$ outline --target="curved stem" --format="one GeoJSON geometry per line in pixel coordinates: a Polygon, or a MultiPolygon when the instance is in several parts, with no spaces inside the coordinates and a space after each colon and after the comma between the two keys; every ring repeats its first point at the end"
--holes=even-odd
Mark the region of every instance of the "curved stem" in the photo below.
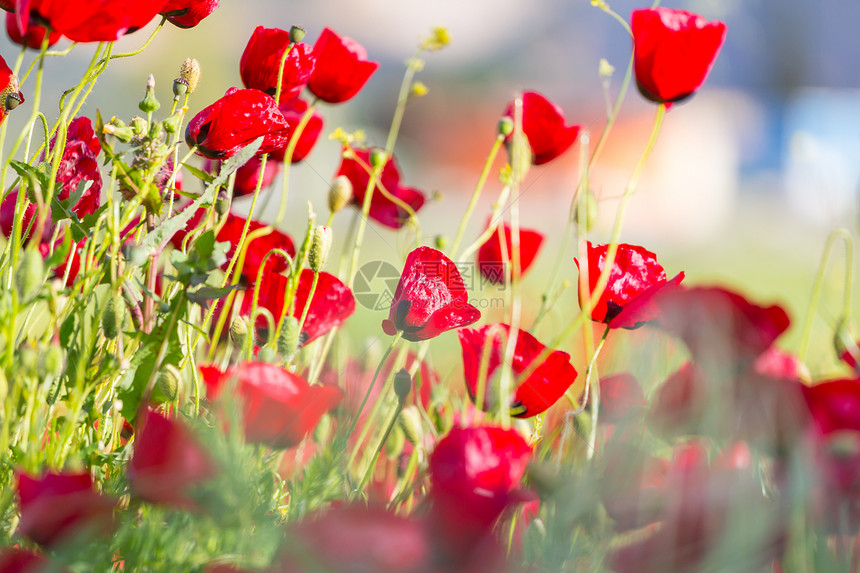
{"type": "Polygon", "coordinates": [[[840,227],[831,232],[827,238],[815,280],[803,326],[802,334],[797,356],[802,363],[808,351],[813,324],[823,288],[824,279],[832,250],[837,240],[841,239],[845,246],[846,267],[843,306],[843,317],[850,317],[852,310],[853,270],[853,239],[850,232],[840,227]]]}

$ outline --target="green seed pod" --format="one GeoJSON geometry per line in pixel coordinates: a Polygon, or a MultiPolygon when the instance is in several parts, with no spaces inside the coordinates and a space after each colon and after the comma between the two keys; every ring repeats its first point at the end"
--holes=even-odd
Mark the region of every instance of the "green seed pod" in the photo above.
{"type": "Polygon", "coordinates": [[[513,119],[508,116],[504,116],[499,120],[498,125],[498,133],[506,137],[512,133],[514,128],[514,124],[513,119]]]}
{"type": "Polygon", "coordinates": [[[404,433],[406,439],[413,445],[418,445],[422,443],[423,437],[423,422],[420,412],[416,406],[411,405],[402,409],[400,416],[398,421],[404,433]]]}
{"type": "Polygon", "coordinates": [[[439,250],[443,250],[447,248],[448,244],[448,238],[443,235],[437,235],[434,240],[436,248],[439,250]]]}
{"type": "Polygon", "coordinates": [[[155,88],[155,81],[154,77],[151,73],[147,80],[145,97],[138,104],[141,111],[148,114],[156,111],[160,108],[160,104],[156,97],[154,92],[155,88]]]}
{"type": "Polygon", "coordinates": [[[313,231],[311,242],[311,246],[308,255],[308,262],[310,269],[316,272],[320,272],[324,266],[332,244],[332,232],[330,228],[320,226],[316,226],[313,231]]]}
{"type": "Polygon", "coordinates": [[[30,247],[25,250],[17,271],[15,277],[16,285],[19,296],[22,300],[27,301],[38,294],[38,290],[45,278],[45,271],[44,262],[41,254],[36,247],[30,247]]]}
{"type": "Polygon", "coordinates": [[[403,368],[395,374],[393,385],[395,393],[401,402],[405,402],[412,388],[412,378],[409,373],[405,368],[403,368]]]}
{"type": "Polygon", "coordinates": [[[299,320],[292,316],[286,316],[284,320],[282,327],[277,339],[277,352],[284,357],[289,358],[298,350],[300,343],[299,320]]]}
{"type": "Polygon", "coordinates": [[[102,327],[105,337],[111,340],[117,337],[124,321],[124,314],[125,306],[118,295],[112,295],[107,302],[102,318],[102,327]]]}
{"type": "Polygon", "coordinates": [[[297,43],[302,41],[304,37],[306,32],[303,27],[294,25],[290,27],[289,34],[289,38],[291,43],[297,43]]]}
{"type": "Polygon", "coordinates": [[[196,59],[186,58],[183,63],[180,69],[180,79],[184,80],[184,84],[187,88],[187,94],[193,94],[196,90],[199,83],[201,71],[200,64],[196,59]]]}
{"type": "Polygon", "coordinates": [[[385,151],[377,148],[372,151],[370,155],[370,163],[372,167],[377,168],[384,164],[387,159],[387,155],[385,151]]]}
{"type": "Polygon", "coordinates": [[[331,212],[334,213],[338,212],[348,205],[353,196],[353,189],[351,181],[344,175],[339,175],[334,180],[329,188],[328,199],[328,205],[331,212]]]}
{"type": "Polygon", "coordinates": [[[242,349],[246,340],[248,332],[248,327],[246,321],[242,318],[237,316],[231,321],[229,329],[229,336],[232,343],[237,349],[242,349]]]}

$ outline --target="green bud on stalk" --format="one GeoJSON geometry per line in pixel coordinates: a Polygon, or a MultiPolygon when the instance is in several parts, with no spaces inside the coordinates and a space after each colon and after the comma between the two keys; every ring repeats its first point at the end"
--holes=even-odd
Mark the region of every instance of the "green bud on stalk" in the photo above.
{"type": "Polygon", "coordinates": [[[237,316],[231,321],[229,329],[229,336],[232,343],[237,349],[241,349],[245,343],[248,332],[248,327],[246,321],[242,318],[237,316]]]}
{"type": "Polygon", "coordinates": [[[121,328],[124,318],[124,314],[125,306],[118,295],[112,295],[107,302],[101,321],[104,334],[106,338],[111,340],[117,337],[121,328]]]}
{"type": "Polygon", "coordinates": [[[292,316],[286,316],[283,323],[277,339],[277,350],[279,354],[288,359],[292,357],[298,349],[300,344],[300,340],[299,323],[298,319],[292,316]]]}
{"type": "Polygon", "coordinates": [[[303,27],[294,25],[290,27],[289,33],[290,43],[297,43],[302,41],[304,37],[306,32],[303,27]]]}
{"type": "Polygon", "coordinates": [[[412,445],[418,445],[422,443],[423,437],[423,427],[422,418],[420,412],[416,406],[412,405],[403,408],[399,418],[399,423],[405,435],[405,437],[412,445]]]}
{"type": "Polygon", "coordinates": [[[139,137],[145,135],[148,131],[148,123],[146,119],[140,116],[136,116],[132,118],[131,123],[134,135],[139,137]]]}
{"type": "Polygon", "coordinates": [[[332,232],[330,228],[320,226],[316,226],[313,231],[308,259],[309,267],[315,272],[320,272],[324,266],[332,244],[332,232]]]}
{"type": "Polygon", "coordinates": [[[157,402],[166,402],[173,401],[177,396],[182,380],[181,372],[174,365],[168,365],[159,373],[153,395],[153,400],[157,402]]]}
{"type": "Polygon", "coordinates": [[[339,175],[334,180],[329,188],[328,199],[328,204],[329,208],[332,213],[337,213],[349,204],[353,196],[353,189],[351,181],[344,175],[339,175]]]}
{"type": "Polygon", "coordinates": [[[373,168],[377,168],[383,165],[387,159],[387,155],[385,151],[381,149],[374,149],[370,155],[370,163],[373,168]]]}
{"type": "Polygon", "coordinates": [[[498,125],[498,133],[506,137],[512,133],[514,128],[514,124],[513,119],[507,116],[504,116],[499,120],[498,125]]]}
{"type": "Polygon", "coordinates": [[[448,245],[448,238],[443,235],[437,235],[434,240],[435,245],[438,250],[445,250],[448,245]]]}
{"type": "Polygon", "coordinates": [[[144,99],[139,102],[139,109],[143,112],[148,114],[156,111],[160,108],[160,104],[155,96],[154,89],[155,91],[155,80],[153,74],[149,74],[146,85],[146,91],[144,99]]]}
{"type": "Polygon", "coordinates": [[[397,426],[394,426],[389,434],[385,444],[385,449],[386,457],[390,459],[395,459],[402,453],[406,443],[405,435],[401,427],[397,426]]]}

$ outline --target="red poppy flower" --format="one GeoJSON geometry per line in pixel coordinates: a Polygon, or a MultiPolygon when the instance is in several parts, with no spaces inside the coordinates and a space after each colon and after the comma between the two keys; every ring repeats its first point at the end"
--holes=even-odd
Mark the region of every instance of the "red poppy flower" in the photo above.
{"type": "Polygon", "coordinates": [[[54,473],[48,472],[39,477],[32,477],[23,473],[17,473],[17,490],[20,503],[21,518],[18,527],[18,532],[43,546],[57,546],[85,535],[108,533],[112,528],[115,499],[99,494],[94,490],[92,478],[89,473],[54,473]]]}
{"type": "Polygon", "coordinates": [[[647,408],[648,402],[639,383],[633,375],[625,372],[603,377],[599,379],[600,399],[599,422],[613,424],[625,421],[635,410],[647,408]]]}
{"type": "Polygon", "coordinates": [[[393,335],[399,330],[404,338],[413,342],[432,338],[445,331],[470,325],[480,319],[480,311],[468,302],[468,295],[462,278],[455,264],[440,251],[424,246],[412,251],[407,258],[390,307],[389,318],[383,321],[382,326],[386,334],[393,335]]]}
{"type": "Polygon", "coordinates": [[[761,306],[752,303],[738,293],[717,287],[676,288],[662,292],[652,300],[659,313],[658,323],[660,327],[683,340],[695,360],[706,367],[745,368],[771,346],[778,336],[788,328],[790,320],[784,309],[777,305],[761,306]]]}
{"type": "Polygon", "coordinates": [[[180,422],[153,411],[146,411],[139,416],[134,441],[134,450],[128,466],[128,478],[131,491],[134,496],[148,502],[174,506],[194,508],[198,503],[191,494],[193,488],[215,476],[217,467],[210,455],[202,446],[187,427],[180,422]]]}
{"type": "Polygon", "coordinates": [[[341,37],[326,26],[314,45],[314,53],[317,59],[316,65],[308,84],[310,91],[320,100],[330,103],[340,103],[350,99],[361,89],[380,64],[368,60],[366,50],[358,43],[347,37],[341,37]]]}
{"type": "Polygon", "coordinates": [[[469,554],[489,533],[494,523],[508,506],[527,499],[519,485],[532,454],[530,446],[515,430],[484,426],[462,428],[456,427],[440,440],[429,458],[431,512],[429,518],[430,530],[445,557],[450,560],[459,561],[469,554]]]}
{"type": "MultiPolygon", "coordinates": [[[[240,61],[240,74],[245,87],[260,90],[273,97],[276,93],[280,62],[286,49],[291,45],[288,31],[276,28],[268,28],[257,26],[246,46],[240,61]]],[[[316,58],[312,47],[300,41],[293,45],[284,65],[281,86],[280,103],[296,98],[308,82],[314,69],[316,58]]]]}
{"type": "MultiPolygon", "coordinates": [[[[388,195],[396,198],[399,202],[408,206],[417,213],[426,201],[421,191],[400,184],[400,173],[393,156],[385,164],[372,197],[369,210],[369,216],[381,224],[390,228],[399,229],[406,223],[410,215],[408,211],[385,195],[380,189],[384,188],[388,195]]],[[[350,181],[353,188],[353,203],[361,210],[370,178],[369,170],[371,150],[361,150],[355,149],[355,157],[343,157],[336,176],[345,175],[350,181]]]]}
{"type": "Polygon", "coordinates": [[[288,535],[296,542],[287,544],[286,551],[280,556],[274,570],[290,573],[309,573],[313,571],[348,572],[369,571],[381,573],[418,573],[427,571],[433,554],[420,522],[379,508],[354,505],[329,508],[324,514],[309,517],[288,526],[288,535]]]}
{"type": "MultiPolygon", "coordinates": [[[[291,163],[296,163],[301,161],[308,155],[315,145],[323,128],[323,118],[319,112],[314,111],[309,120],[301,132],[292,156],[291,163]]],[[[307,102],[299,98],[280,103],[279,108],[293,131],[297,127],[309,106],[307,102]]],[[[284,161],[287,144],[284,147],[271,153],[269,158],[284,161]]],[[[296,135],[292,134],[290,140],[296,135]]]]}
{"type": "Polygon", "coordinates": [[[314,429],[322,415],[336,406],[342,398],[342,393],[338,388],[318,385],[311,386],[307,381],[283,368],[269,363],[247,362],[235,368],[231,368],[224,372],[213,366],[202,366],[201,372],[207,387],[207,395],[210,400],[217,400],[228,380],[235,377],[238,381],[236,391],[243,401],[243,420],[246,440],[250,442],[263,443],[276,448],[287,448],[297,445],[307,433],[314,429]]]}
{"type": "MultiPolygon", "coordinates": [[[[594,306],[592,313],[592,321],[606,323],[610,328],[636,329],[657,316],[658,311],[653,302],[654,296],[664,291],[674,289],[683,280],[684,272],[680,273],[674,278],[667,282],[665,270],[657,262],[655,254],[639,246],[627,244],[619,244],[606,287],[594,306]]],[[[587,247],[589,288],[593,292],[605,265],[605,260],[609,245],[593,245],[589,241],[587,247]]],[[[580,262],[575,259],[576,266],[581,269],[580,262]]]]}
{"type": "MultiPolygon", "coordinates": [[[[72,211],[80,218],[92,213],[100,206],[102,181],[98,158],[101,148],[92,128],[90,118],[80,117],[70,122],[67,132],[67,139],[56,177],[58,186],[57,195],[58,200],[66,200],[78,187],[83,182],[90,182],[89,187],[84,191],[76,204],[72,207],[72,211]]],[[[17,199],[17,191],[12,191],[0,205],[0,229],[7,237],[11,234],[16,217],[22,220],[22,229],[26,230],[36,212],[36,205],[28,204],[23,215],[15,214],[15,206],[17,199]]],[[[54,224],[49,214],[44,226],[40,242],[48,242],[54,231],[54,224]]],[[[35,221],[25,238],[29,240],[35,226],[35,221]]],[[[56,143],[56,137],[52,139],[52,148],[56,143]]],[[[46,160],[43,153],[42,161],[46,160]]]]}
{"type": "Polygon", "coordinates": [[[659,103],[678,102],[690,96],[702,85],[711,69],[725,38],[726,26],[721,22],[708,22],[701,16],[687,11],[658,7],[633,11],[631,18],[634,47],[634,70],[640,92],[646,99],[659,103]]]}
{"type": "MultiPolygon", "coordinates": [[[[300,336],[301,344],[307,344],[343,323],[355,311],[355,299],[350,289],[335,276],[325,272],[320,272],[317,283],[300,336]]],[[[257,305],[270,311],[277,321],[284,309],[284,296],[288,279],[282,275],[266,271],[263,277],[257,305]]],[[[300,319],[312,287],[314,273],[309,269],[302,269],[292,314],[295,318],[300,319]]],[[[250,295],[246,295],[241,309],[241,315],[247,316],[250,312],[252,300],[250,295]]],[[[263,326],[267,323],[261,316],[256,326],[263,326]]]]}
{"type": "Polygon", "coordinates": [[[161,10],[160,14],[164,16],[174,25],[181,28],[189,28],[197,26],[202,20],[212,14],[219,6],[221,0],[168,0],[161,10]]]}
{"type": "MultiPolygon", "coordinates": [[[[495,284],[503,284],[507,277],[512,277],[513,269],[511,264],[512,252],[512,236],[511,227],[505,223],[497,228],[496,233],[480,246],[477,252],[478,269],[483,277],[489,282],[495,284]],[[505,246],[503,250],[503,239],[505,246]]],[[[538,253],[544,238],[543,234],[534,230],[520,228],[520,258],[521,274],[525,273],[532,264],[538,253]]]]}
{"type": "Polygon", "coordinates": [[[15,546],[0,550],[0,573],[41,573],[49,571],[58,571],[56,564],[51,563],[45,556],[35,552],[15,546]]]}
{"type": "MultiPolygon", "coordinates": [[[[533,371],[526,380],[515,380],[514,392],[510,407],[511,415],[524,418],[531,417],[544,412],[558,400],[575,380],[577,373],[569,361],[570,355],[561,351],[552,351],[533,371]]],[[[461,346],[466,384],[471,400],[476,401],[483,354],[488,337],[493,336],[489,348],[489,359],[483,394],[485,402],[477,406],[487,412],[498,407],[494,402],[499,390],[496,372],[504,360],[505,344],[502,334],[508,335],[511,327],[506,324],[483,325],[480,329],[463,328],[457,332],[461,346]]],[[[528,332],[519,329],[512,364],[514,375],[519,376],[531,370],[532,363],[541,356],[547,348],[528,332]]]]}
{"type": "Polygon", "coordinates": [[[75,42],[111,42],[148,24],[162,9],[167,0],[96,0],[65,2],[56,2],[52,0],[15,0],[15,7],[19,32],[23,35],[27,32],[28,23],[24,16],[29,15],[29,23],[41,25],[65,36],[75,42]]]}
{"type": "MultiPolygon", "coordinates": [[[[238,197],[250,195],[254,193],[258,185],[261,171],[261,162],[262,160],[260,156],[254,156],[237,170],[235,180],[233,191],[233,197],[238,197]]],[[[274,155],[270,154],[263,175],[263,180],[260,186],[261,190],[267,189],[281,172],[281,162],[272,159],[274,155]]],[[[221,162],[216,160],[208,159],[204,163],[204,170],[210,173],[216,174],[220,169],[221,162]]]]}
{"type": "MultiPolygon", "coordinates": [[[[562,109],[537,92],[531,91],[525,91],[522,95],[522,129],[529,142],[532,153],[532,164],[539,165],[547,163],[565,152],[576,140],[580,129],[579,125],[566,125],[562,109]]],[[[514,113],[514,103],[510,102],[503,115],[512,118],[514,113]]],[[[508,135],[506,142],[510,144],[513,135],[508,135]]]]}
{"type": "Polygon", "coordinates": [[[9,37],[14,43],[33,49],[40,50],[46,34],[48,35],[48,47],[52,46],[58,42],[62,36],[59,32],[50,31],[43,26],[36,24],[30,24],[26,26],[26,33],[22,34],[18,28],[16,14],[9,12],[6,16],[6,30],[9,37]]]}
{"type": "Polygon", "coordinates": [[[289,125],[273,99],[261,91],[254,89],[238,89],[234,87],[229,89],[223,97],[197,114],[189,123],[186,130],[186,141],[189,146],[198,146],[197,154],[214,159],[225,159],[234,155],[242,148],[260,137],[264,137],[262,145],[256,154],[270,153],[284,146],[290,135],[289,125]]]}

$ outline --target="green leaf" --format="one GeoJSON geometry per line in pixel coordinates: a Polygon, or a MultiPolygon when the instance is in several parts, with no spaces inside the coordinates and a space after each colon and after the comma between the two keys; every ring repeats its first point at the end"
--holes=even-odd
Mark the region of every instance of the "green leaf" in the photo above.
{"type": "Polygon", "coordinates": [[[208,309],[208,301],[222,298],[226,296],[232,291],[243,288],[239,285],[234,285],[222,288],[212,287],[202,287],[194,291],[188,291],[187,296],[190,301],[203,307],[208,309]]]}
{"type": "Polygon", "coordinates": [[[215,176],[207,172],[190,165],[186,163],[181,164],[194,176],[208,184],[213,180],[215,176]]]}
{"type": "Polygon", "coordinates": [[[227,161],[223,162],[219,175],[212,180],[201,195],[183,210],[172,217],[164,221],[144,238],[141,244],[149,254],[153,254],[171,237],[178,231],[186,226],[198,209],[213,205],[217,189],[226,182],[229,176],[254,156],[262,144],[263,137],[260,137],[227,161]]]}

